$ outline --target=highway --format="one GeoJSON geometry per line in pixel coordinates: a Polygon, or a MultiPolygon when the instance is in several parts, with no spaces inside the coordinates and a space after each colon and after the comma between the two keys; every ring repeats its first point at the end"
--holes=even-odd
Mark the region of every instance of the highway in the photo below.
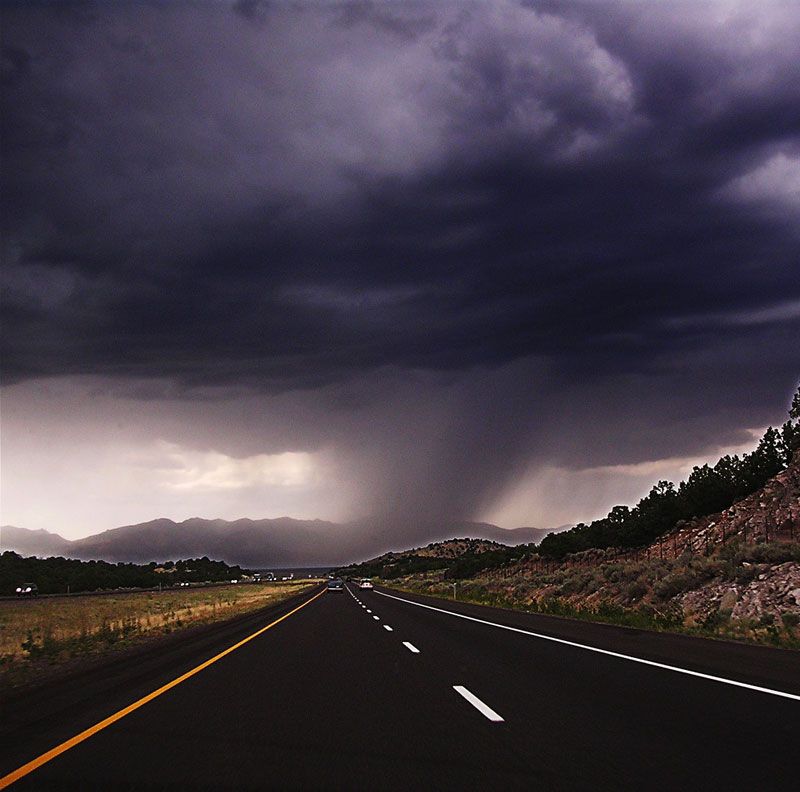
{"type": "Polygon", "coordinates": [[[77,678],[6,700],[0,731],[0,773],[14,790],[132,790],[381,789],[669,790],[794,789],[800,774],[800,653],[593,624],[418,597],[386,589],[362,591],[349,584],[343,592],[314,591],[250,617],[196,633],[161,650],[103,666],[77,678]]]}

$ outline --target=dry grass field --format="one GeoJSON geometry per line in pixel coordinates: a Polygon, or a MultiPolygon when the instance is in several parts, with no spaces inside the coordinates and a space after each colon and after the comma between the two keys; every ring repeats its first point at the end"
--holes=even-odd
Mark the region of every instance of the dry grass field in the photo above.
{"type": "Polygon", "coordinates": [[[309,585],[308,581],[287,583],[234,584],[210,587],[166,590],[162,592],[137,592],[84,596],[0,601],[0,677],[10,684],[33,667],[60,665],[79,657],[92,656],[151,637],[162,635],[190,626],[230,618],[287,598],[309,585]]]}

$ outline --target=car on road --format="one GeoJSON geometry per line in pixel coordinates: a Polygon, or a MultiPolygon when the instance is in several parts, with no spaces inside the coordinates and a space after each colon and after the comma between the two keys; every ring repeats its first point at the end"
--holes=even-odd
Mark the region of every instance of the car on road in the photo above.
{"type": "Polygon", "coordinates": [[[35,583],[28,583],[17,587],[16,590],[16,595],[19,597],[29,597],[38,596],[39,592],[38,587],[35,583]]]}
{"type": "Polygon", "coordinates": [[[344,584],[342,580],[338,578],[328,581],[327,587],[329,591],[344,591],[344,584]]]}
{"type": "Polygon", "coordinates": [[[368,579],[363,579],[357,582],[357,586],[358,584],[359,589],[373,589],[373,583],[368,579]]]}

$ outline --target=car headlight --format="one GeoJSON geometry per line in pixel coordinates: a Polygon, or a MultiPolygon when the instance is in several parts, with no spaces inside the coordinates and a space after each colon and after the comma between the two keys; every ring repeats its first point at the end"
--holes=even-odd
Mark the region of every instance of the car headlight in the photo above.
{"type": "Polygon", "coordinates": [[[21,587],[17,587],[16,589],[16,593],[20,593],[22,592],[22,588],[21,587]]]}
{"type": "Polygon", "coordinates": [[[26,587],[25,592],[28,593],[31,591],[31,587],[26,587]]]}

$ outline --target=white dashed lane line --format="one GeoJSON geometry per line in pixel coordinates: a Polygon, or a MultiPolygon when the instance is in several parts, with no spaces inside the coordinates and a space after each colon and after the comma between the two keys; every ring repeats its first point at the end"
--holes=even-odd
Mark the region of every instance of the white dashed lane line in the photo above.
{"type": "Polygon", "coordinates": [[[793,700],[800,701],[800,695],[779,690],[751,684],[732,679],[704,673],[680,667],[577,642],[483,619],[421,603],[381,592],[375,592],[380,595],[417,607],[434,611],[465,620],[555,643],[653,667],[723,684],[793,700]]]}
{"type": "Polygon", "coordinates": [[[503,722],[504,720],[499,714],[487,705],[476,696],[463,686],[457,685],[452,688],[471,704],[489,720],[495,722],[503,722]]]}
{"type": "MultiPolygon", "coordinates": [[[[365,610],[367,614],[370,614],[375,621],[380,621],[380,617],[376,615],[372,614],[372,610],[367,608],[365,604],[360,601],[348,588],[348,592],[355,601],[365,610]]],[[[416,654],[420,653],[419,649],[409,642],[405,641],[402,643],[409,651],[416,654]]],[[[383,624],[382,627],[389,632],[393,632],[393,628],[387,624],[383,624]]]]}

